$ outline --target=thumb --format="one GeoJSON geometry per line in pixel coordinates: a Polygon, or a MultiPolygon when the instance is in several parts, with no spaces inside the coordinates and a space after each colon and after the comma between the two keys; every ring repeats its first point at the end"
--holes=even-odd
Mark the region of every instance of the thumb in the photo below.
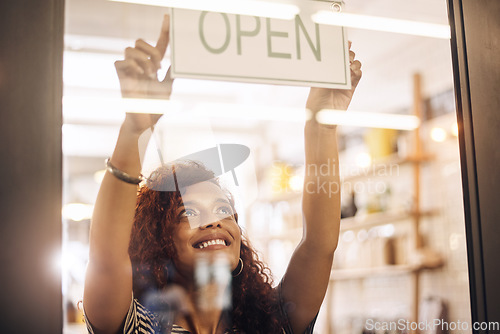
{"type": "Polygon", "coordinates": [[[174,78],[172,78],[172,73],[171,75],[172,67],[169,67],[169,68],[162,83],[166,85],[167,86],[169,91],[171,91],[173,84],[174,78]]]}
{"type": "Polygon", "coordinates": [[[164,56],[169,43],[170,21],[170,15],[166,14],[163,21],[159,38],[157,42],[156,47],[160,53],[161,58],[165,57],[164,56]]]}

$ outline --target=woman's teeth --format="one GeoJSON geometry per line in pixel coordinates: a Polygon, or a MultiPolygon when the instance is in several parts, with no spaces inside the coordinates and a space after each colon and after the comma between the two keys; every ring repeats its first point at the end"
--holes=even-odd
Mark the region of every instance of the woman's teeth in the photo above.
{"type": "Polygon", "coordinates": [[[211,245],[226,245],[225,241],[221,239],[214,239],[216,240],[212,240],[204,242],[199,244],[197,248],[202,249],[211,245]]]}

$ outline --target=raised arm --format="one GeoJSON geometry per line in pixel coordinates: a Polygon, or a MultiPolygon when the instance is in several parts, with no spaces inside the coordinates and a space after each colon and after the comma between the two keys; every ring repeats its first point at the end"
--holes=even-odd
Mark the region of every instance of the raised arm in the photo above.
{"type": "MultiPolygon", "coordinates": [[[[291,325],[294,333],[303,333],[319,311],[328,286],[334,253],[338,242],[340,223],[340,185],[336,126],[322,125],[316,122],[314,115],[305,125],[305,167],[306,173],[304,183],[302,204],[304,231],[303,237],[292,257],[282,282],[282,291],[284,300],[295,305],[287,310],[291,325]]],[[[361,77],[361,63],[354,59],[354,52],[350,51],[352,90],[338,90],[322,88],[311,88],[306,107],[314,114],[323,109],[346,110],[350,102],[355,89],[361,77]]]]}
{"type": "MultiPolygon", "coordinates": [[[[117,333],[124,320],[131,302],[132,294],[132,268],[128,252],[131,231],[134,219],[137,194],[137,185],[125,182],[106,171],[97,197],[90,230],[90,250],[84,290],[84,309],[87,317],[98,333],[117,333]]],[[[169,19],[166,15],[157,45],[154,47],[139,39],[134,48],[126,48],[125,59],[115,63],[120,82],[123,97],[137,98],[142,97],[169,98],[172,82],[169,76],[160,83],[156,74],[168,45],[169,19]]],[[[141,171],[139,148],[139,138],[143,132],[155,124],[161,116],[157,115],[128,113],[122,125],[114,152],[110,160],[111,165],[132,177],[138,178],[141,171]]]]}

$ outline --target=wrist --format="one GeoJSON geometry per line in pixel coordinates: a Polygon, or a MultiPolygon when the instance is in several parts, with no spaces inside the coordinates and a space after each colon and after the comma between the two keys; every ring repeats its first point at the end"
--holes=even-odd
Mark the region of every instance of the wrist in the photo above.
{"type": "Polygon", "coordinates": [[[305,125],[306,129],[309,128],[314,129],[314,131],[324,131],[324,130],[329,132],[334,131],[336,131],[337,127],[337,124],[325,124],[318,122],[317,118],[316,117],[316,113],[313,113],[311,117],[306,123],[305,125]]]}
{"type": "Polygon", "coordinates": [[[122,124],[120,128],[120,134],[121,136],[125,136],[131,139],[136,139],[138,140],[139,138],[146,129],[141,129],[136,126],[133,122],[127,120],[127,117],[122,124]]]}
{"type": "Polygon", "coordinates": [[[137,137],[142,135],[146,131],[156,124],[159,119],[162,115],[127,112],[124,120],[122,124],[122,130],[126,133],[137,137]]]}
{"type": "Polygon", "coordinates": [[[111,164],[122,171],[137,178],[141,172],[141,166],[139,150],[139,145],[141,134],[124,121],[120,129],[115,149],[110,159],[111,164]]]}
{"type": "Polygon", "coordinates": [[[144,179],[143,175],[139,173],[139,176],[137,177],[130,175],[126,172],[118,168],[111,163],[111,158],[107,158],[105,162],[106,170],[119,180],[120,180],[126,183],[135,185],[139,185],[144,179]]]}

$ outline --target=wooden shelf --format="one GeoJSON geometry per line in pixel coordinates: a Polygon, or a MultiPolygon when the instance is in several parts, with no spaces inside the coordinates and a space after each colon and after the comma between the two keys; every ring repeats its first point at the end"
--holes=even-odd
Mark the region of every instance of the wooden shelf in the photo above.
{"type": "Polygon", "coordinates": [[[407,220],[411,218],[429,216],[435,214],[436,210],[430,210],[417,213],[416,212],[400,211],[389,211],[370,214],[362,215],[346,218],[341,219],[340,229],[341,231],[358,229],[367,228],[393,223],[401,222],[407,220]]]}
{"type": "MultiPolygon", "coordinates": [[[[379,171],[392,165],[401,165],[431,161],[435,157],[432,155],[425,155],[417,156],[411,155],[403,158],[395,154],[394,154],[385,158],[374,161],[372,165],[364,169],[360,169],[358,174],[349,176],[341,179],[341,182],[348,182],[369,177],[375,177],[379,171]]],[[[267,202],[274,203],[282,201],[290,201],[297,200],[302,198],[302,191],[295,192],[292,191],[288,192],[274,194],[268,197],[261,198],[262,201],[267,202]]]]}
{"type": "Polygon", "coordinates": [[[413,155],[402,157],[396,154],[394,154],[385,158],[374,161],[370,166],[363,169],[360,169],[358,173],[354,175],[349,175],[345,177],[341,177],[341,182],[352,182],[352,181],[369,177],[381,176],[382,175],[377,175],[380,171],[387,168],[392,165],[401,165],[419,163],[430,161],[435,157],[432,155],[418,155],[420,156],[413,155]]]}
{"type": "Polygon", "coordinates": [[[368,268],[344,269],[336,269],[332,270],[330,280],[334,281],[345,280],[362,279],[370,277],[380,277],[389,276],[404,275],[413,273],[420,270],[422,268],[417,265],[389,265],[385,266],[376,267],[368,268]]]}
{"type": "MultiPolygon", "coordinates": [[[[417,215],[421,217],[426,216],[431,216],[437,212],[434,210],[431,210],[417,213],[401,211],[393,211],[376,213],[365,215],[352,217],[341,219],[340,227],[340,231],[354,230],[379,226],[387,224],[403,222],[406,220],[416,217],[417,215]]],[[[296,228],[285,231],[279,234],[271,235],[264,235],[256,238],[267,241],[272,240],[300,240],[303,233],[303,229],[302,227],[296,228]]]]}
{"type": "MultiPolygon", "coordinates": [[[[355,231],[390,224],[404,224],[397,227],[403,227],[406,237],[399,242],[397,247],[402,247],[399,243],[405,243],[404,246],[411,245],[413,253],[405,258],[411,259],[411,264],[371,266],[363,268],[339,269],[332,269],[330,277],[330,284],[340,281],[368,279],[372,277],[407,277],[411,279],[411,291],[409,291],[411,302],[410,309],[412,321],[417,321],[419,317],[420,281],[420,273],[424,270],[432,270],[443,266],[444,260],[429,249],[422,247],[422,238],[420,228],[421,218],[436,214],[437,210],[422,211],[421,203],[421,176],[422,164],[433,160],[434,156],[424,152],[419,127],[412,131],[408,147],[409,155],[402,157],[397,154],[393,154],[384,158],[375,160],[368,167],[341,171],[341,182],[348,191],[350,182],[367,182],[377,178],[381,181],[386,181],[389,177],[392,182],[401,181],[392,177],[400,174],[396,173],[396,168],[404,168],[403,176],[405,181],[411,182],[412,194],[411,210],[400,209],[354,216],[340,220],[340,232],[355,231]]],[[[268,243],[274,240],[299,241],[302,235],[302,228],[289,228],[273,235],[263,235],[259,238],[268,243]]],[[[273,204],[282,201],[287,201],[294,205],[303,197],[301,192],[289,193],[269,194],[269,198],[263,200],[273,204]]],[[[417,73],[414,77],[414,114],[420,119],[422,114],[422,99],[420,77],[417,73]]],[[[331,324],[333,289],[329,289],[327,296],[327,323],[331,324]]],[[[383,243],[374,245],[379,248],[383,243]]],[[[293,218],[293,227],[296,222],[293,218]]]]}

